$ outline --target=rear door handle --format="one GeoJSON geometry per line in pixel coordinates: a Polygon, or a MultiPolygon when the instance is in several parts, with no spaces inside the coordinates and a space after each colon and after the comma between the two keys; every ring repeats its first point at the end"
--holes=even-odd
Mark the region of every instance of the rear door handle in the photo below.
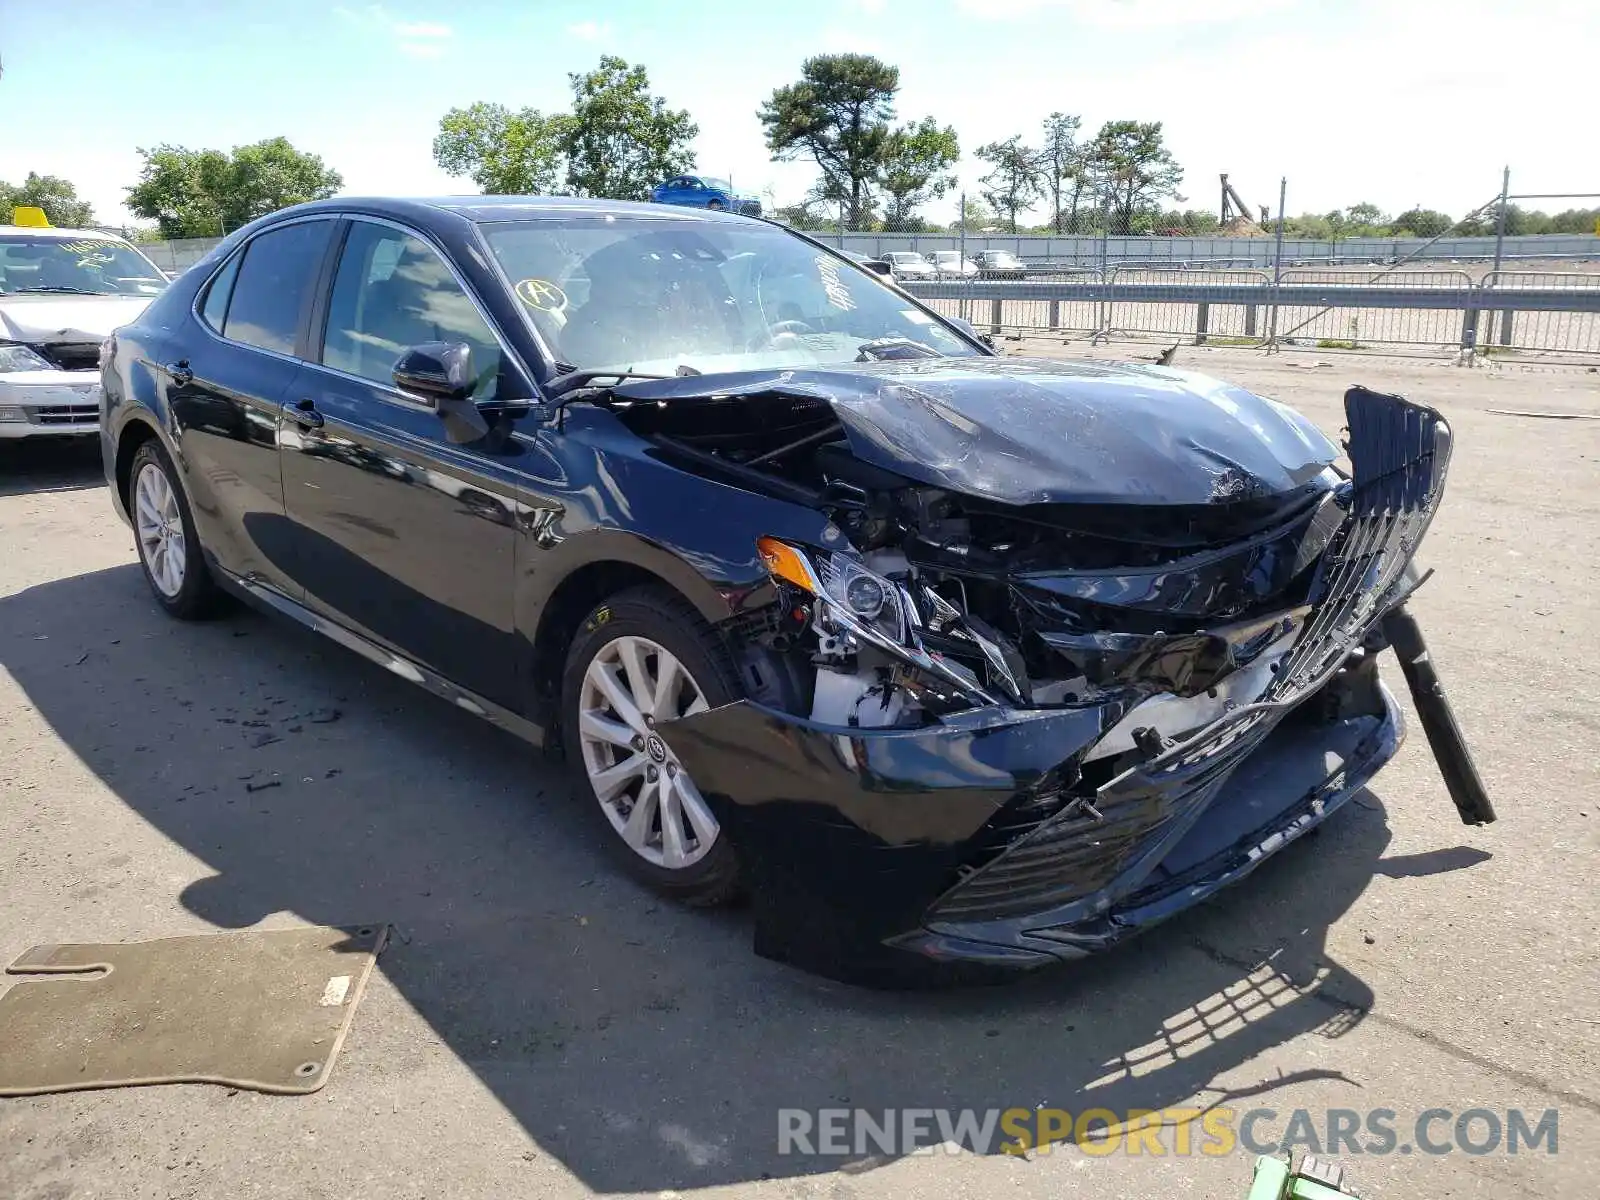
{"type": "Polygon", "coordinates": [[[193,373],[187,360],[180,360],[167,365],[164,369],[179,387],[189,385],[193,379],[193,373]]]}
{"type": "Polygon", "coordinates": [[[303,398],[295,404],[293,414],[294,420],[303,427],[310,428],[321,428],[324,424],[324,418],[316,409],[315,401],[309,398],[303,398]]]}

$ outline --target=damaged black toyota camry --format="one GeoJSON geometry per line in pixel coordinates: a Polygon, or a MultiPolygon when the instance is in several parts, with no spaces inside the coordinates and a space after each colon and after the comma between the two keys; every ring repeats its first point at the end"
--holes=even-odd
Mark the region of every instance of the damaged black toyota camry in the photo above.
{"type": "Polygon", "coordinates": [[[1216,380],[1164,367],[998,357],[976,334],[823,245],[772,223],[727,214],[594,201],[480,197],[430,201],[338,199],[287,209],[236,232],[107,342],[102,358],[104,467],[157,602],[177,618],[202,617],[231,596],[292,617],[455,704],[565,753],[579,797],[624,863],[653,887],[695,905],[751,898],[757,952],[840,978],[886,984],[1033,968],[1105,948],[1234,882],[1340,807],[1396,752],[1402,718],[1376,672],[1379,651],[1394,647],[1451,796],[1468,824],[1495,817],[1405,601],[1423,579],[1412,560],[1442,497],[1452,434],[1438,412],[1395,396],[1351,389],[1344,451],[1289,408],[1216,380]]]}

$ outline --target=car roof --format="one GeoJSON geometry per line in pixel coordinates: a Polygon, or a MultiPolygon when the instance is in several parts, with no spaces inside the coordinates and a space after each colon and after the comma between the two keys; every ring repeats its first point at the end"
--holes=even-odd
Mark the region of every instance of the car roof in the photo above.
{"type": "Polygon", "coordinates": [[[34,239],[42,238],[46,240],[78,240],[88,238],[116,241],[127,245],[126,239],[121,235],[103,230],[67,228],[52,226],[30,226],[0,225],[0,241],[13,236],[34,239]]]}
{"type": "Polygon", "coordinates": [[[310,214],[317,211],[358,212],[429,226],[451,218],[477,223],[584,217],[611,217],[634,220],[668,220],[747,221],[752,220],[727,211],[705,210],[647,202],[592,198],[519,195],[469,195],[432,197],[336,197],[279,210],[274,216],[310,214]]]}

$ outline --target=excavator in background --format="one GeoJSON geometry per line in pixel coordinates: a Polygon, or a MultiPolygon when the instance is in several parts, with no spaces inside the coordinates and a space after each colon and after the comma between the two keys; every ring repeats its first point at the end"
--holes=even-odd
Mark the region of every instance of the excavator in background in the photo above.
{"type": "Polygon", "coordinates": [[[1220,222],[1224,233],[1243,236],[1260,235],[1271,222],[1270,206],[1259,206],[1260,219],[1258,223],[1250,214],[1250,209],[1230,182],[1228,173],[1220,173],[1221,189],[1220,222]]]}

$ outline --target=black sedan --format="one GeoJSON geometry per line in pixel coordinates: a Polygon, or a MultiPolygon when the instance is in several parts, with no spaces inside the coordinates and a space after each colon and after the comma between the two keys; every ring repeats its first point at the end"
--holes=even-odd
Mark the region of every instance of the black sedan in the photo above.
{"type": "Polygon", "coordinates": [[[1235,881],[1339,807],[1396,752],[1401,717],[1376,672],[1376,653],[1393,641],[1464,821],[1494,817],[1403,602],[1419,581],[1410,560],[1442,496],[1450,431],[1434,410],[1357,388],[1347,398],[1352,471],[1339,471],[1337,448],[1292,410],[1222,382],[1165,368],[996,357],[971,333],[827,246],[768,222],[722,213],[607,202],[477,197],[424,201],[336,199],[284,210],[236,232],[106,343],[101,426],[106,474],[157,603],[176,618],[202,618],[231,596],[289,616],[456,704],[565,753],[577,794],[625,865],[650,885],[693,905],[752,898],[757,951],[844,978],[886,982],[1043,965],[1106,947],[1235,881]]]}

